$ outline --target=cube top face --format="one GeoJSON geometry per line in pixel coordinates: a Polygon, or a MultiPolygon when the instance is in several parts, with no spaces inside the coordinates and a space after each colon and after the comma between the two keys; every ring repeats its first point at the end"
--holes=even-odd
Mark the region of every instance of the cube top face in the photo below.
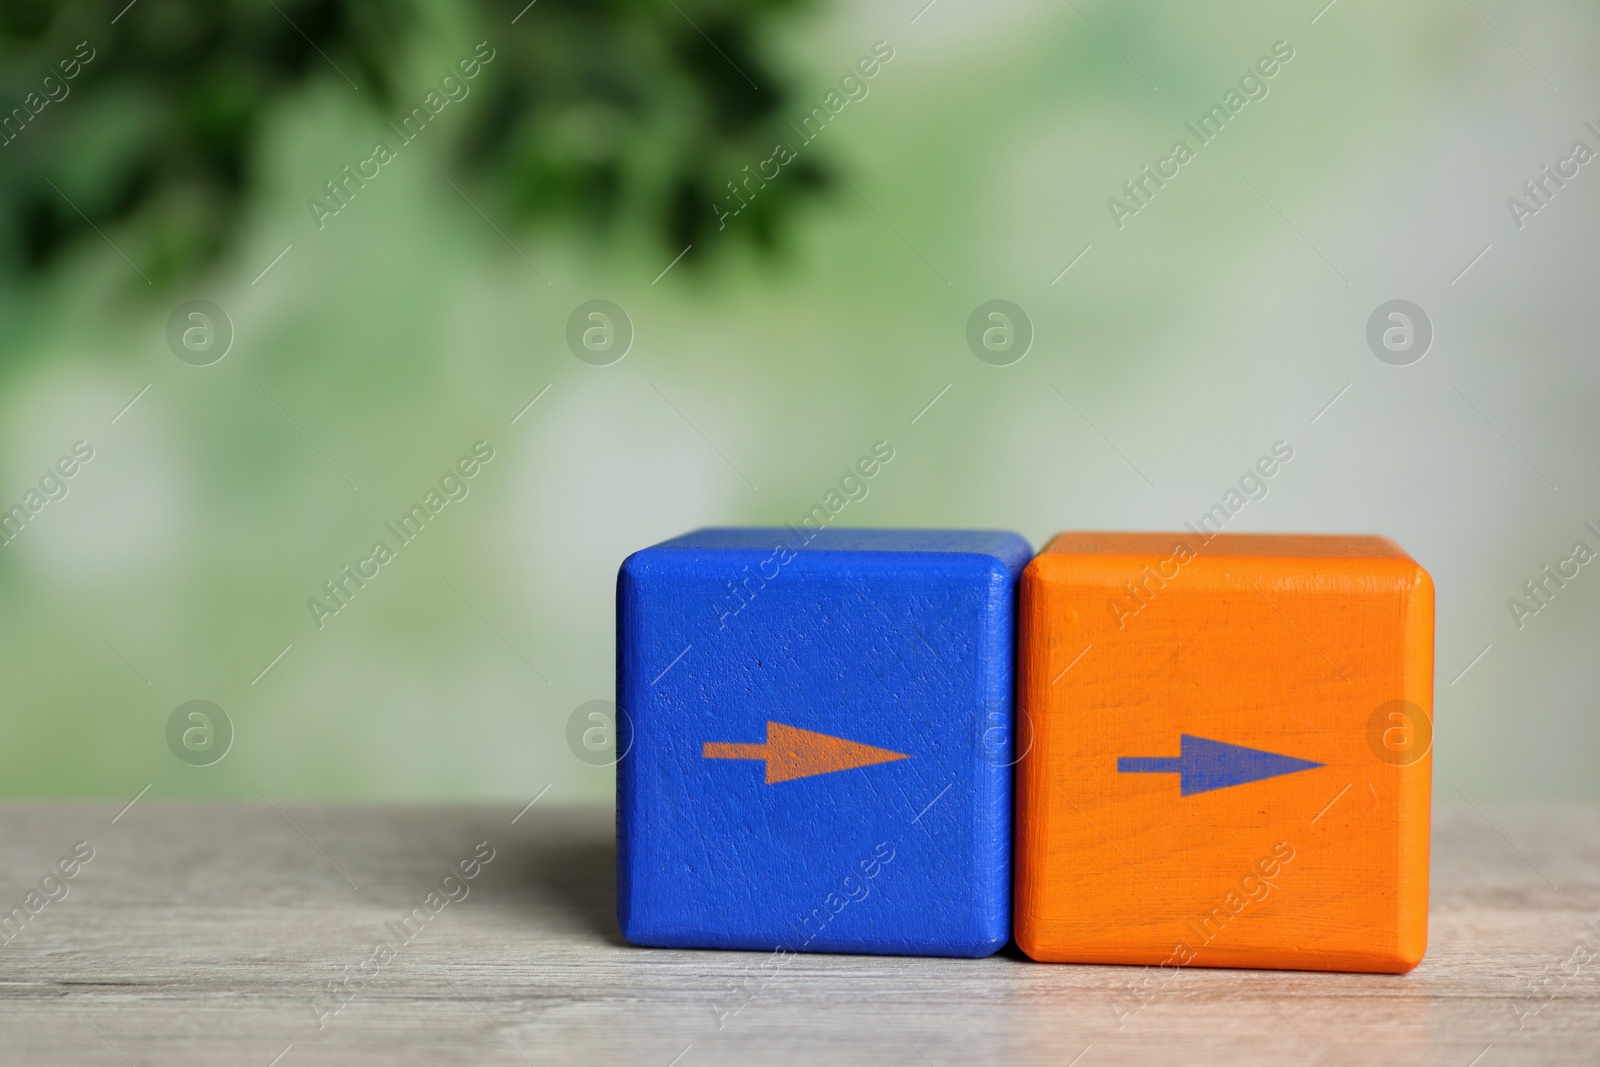
{"type": "Polygon", "coordinates": [[[1015,533],[825,530],[809,539],[792,529],[700,531],[634,554],[622,565],[618,586],[618,778],[619,920],[629,942],[666,946],[981,956],[1003,947],[1010,935],[1011,781],[1015,588],[1032,549],[1015,533]]]}
{"type": "Polygon", "coordinates": [[[1165,558],[1173,555],[1177,539],[1192,549],[1202,548],[1205,556],[1211,558],[1388,559],[1414,563],[1409,555],[1389,538],[1361,535],[1229,534],[1198,535],[1139,532],[1084,531],[1060,533],[1041,550],[1041,555],[1087,556],[1120,555],[1165,558]]]}
{"type": "Polygon", "coordinates": [[[1025,952],[1039,960],[1403,972],[1416,965],[1425,950],[1432,734],[1433,588],[1427,573],[1394,545],[1382,538],[1183,534],[1063,534],[1030,563],[1021,585],[1018,742],[1028,749],[1018,764],[1016,936],[1025,952]]]}
{"type": "Polygon", "coordinates": [[[1001,531],[835,528],[797,530],[793,527],[775,528],[715,527],[696,530],[643,551],[650,557],[670,551],[699,550],[717,552],[746,550],[759,551],[764,559],[778,544],[798,553],[823,551],[895,554],[930,552],[986,556],[1018,575],[1032,555],[1031,546],[1018,534],[1001,531]]]}

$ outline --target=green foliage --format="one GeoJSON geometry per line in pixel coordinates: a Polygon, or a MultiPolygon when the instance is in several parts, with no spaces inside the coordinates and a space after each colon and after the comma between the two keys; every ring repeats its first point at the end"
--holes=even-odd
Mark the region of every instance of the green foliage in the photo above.
{"type": "MultiPolygon", "coordinates": [[[[115,234],[157,287],[191,276],[226,253],[256,190],[255,150],[275,105],[319,83],[356,86],[361,102],[383,120],[411,105],[408,66],[438,13],[423,0],[135,0],[6,0],[0,17],[0,272],[39,274],[79,241],[99,241],[95,228],[115,234]]],[[[648,0],[542,0],[523,12],[523,0],[475,0],[448,12],[498,53],[474,85],[475,100],[453,149],[458,181],[486,192],[502,217],[519,223],[568,225],[651,238],[672,254],[719,228],[714,204],[742,167],[768,156],[783,127],[786,81],[768,61],[760,41],[774,18],[808,0],[648,0]]],[[[826,185],[826,171],[808,158],[795,166],[707,253],[728,246],[730,236],[771,248],[796,201],[826,185]]]]}

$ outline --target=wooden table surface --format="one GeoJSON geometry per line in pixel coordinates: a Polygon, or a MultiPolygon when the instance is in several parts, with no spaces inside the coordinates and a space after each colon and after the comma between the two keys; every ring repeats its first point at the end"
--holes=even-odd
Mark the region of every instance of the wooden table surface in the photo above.
{"type": "Polygon", "coordinates": [[[146,797],[115,820],[121,805],[0,806],[0,909],[24,908],[0,950],[0,1062],[169,1065],[440,1064],[952,1064],[998,1063],[1439,1064],[1600,1064],[1600,811],[1585,808],[1445,809],[1436,814],[1430,951],[1422,966],[1406,977],[1186,969],[1163,982],[1136,968],[1033,964],[1012,950],[983,961],[650,950],[622,945],[615,927],[611,812],[556,807],[547,798],[519,815],[517,809],[227,806],[153,803],[146,797]],[[50,875],[80,840],[94,851],[70,880],[50,875]],[[493,850],[471,881],[441,883],[450,867],[493,850]],[[422,915],[397,934],[401,918],[420,906],[422,915]]]}

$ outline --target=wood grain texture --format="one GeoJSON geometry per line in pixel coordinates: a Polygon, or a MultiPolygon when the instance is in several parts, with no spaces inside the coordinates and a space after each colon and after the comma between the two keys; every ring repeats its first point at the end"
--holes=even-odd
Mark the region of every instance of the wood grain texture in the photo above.
{"type": "Polygon", "coordinates": [[[1573,1064],[1594,1062],[1600,1046],[1600,957],[1600,879],[1600,811],[1593,809],[1443,809],[1435,820],[1431,947],[1422,965],[1404,977],[1189,969],[1140,994],[1143,968],[1033,964],[1010,949],[986,960],[798,955],[772,964],[766,954],[638,949],[621,944],[614,918],[612,812],[562,809],[543,799],[512,824],[521,803],[498,810],[166,805],[143,799],[112,825],[121,804],[0,807],[0,902],[19,902],[78,840],[96,850],[61,900],[45,905],[0,952],[0,1063],[248,1065],[393,1064],[937,1064],[1106,1064],[1573,1064]],[[495,850],[462,900],[446,904],[320,1032],[311,1005],[326,981],[356,970],[388,932],[484,840],[495,850]]]}

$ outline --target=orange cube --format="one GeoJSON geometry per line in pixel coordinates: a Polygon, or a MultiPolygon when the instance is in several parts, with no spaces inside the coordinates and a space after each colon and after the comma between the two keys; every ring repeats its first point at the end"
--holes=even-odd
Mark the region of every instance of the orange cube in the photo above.
{"type": "Polygon", "coordinates": [[[1021,584],[1018,748],[1014,935],[1023,952],[1040,961],[1406,972],[1420,961],[1426,948],[1431,777],[1434,598],[1430,575],[1392,542],[1378,537],[1220,534],[1061,533],[1028,565],[1021,584]]]}

